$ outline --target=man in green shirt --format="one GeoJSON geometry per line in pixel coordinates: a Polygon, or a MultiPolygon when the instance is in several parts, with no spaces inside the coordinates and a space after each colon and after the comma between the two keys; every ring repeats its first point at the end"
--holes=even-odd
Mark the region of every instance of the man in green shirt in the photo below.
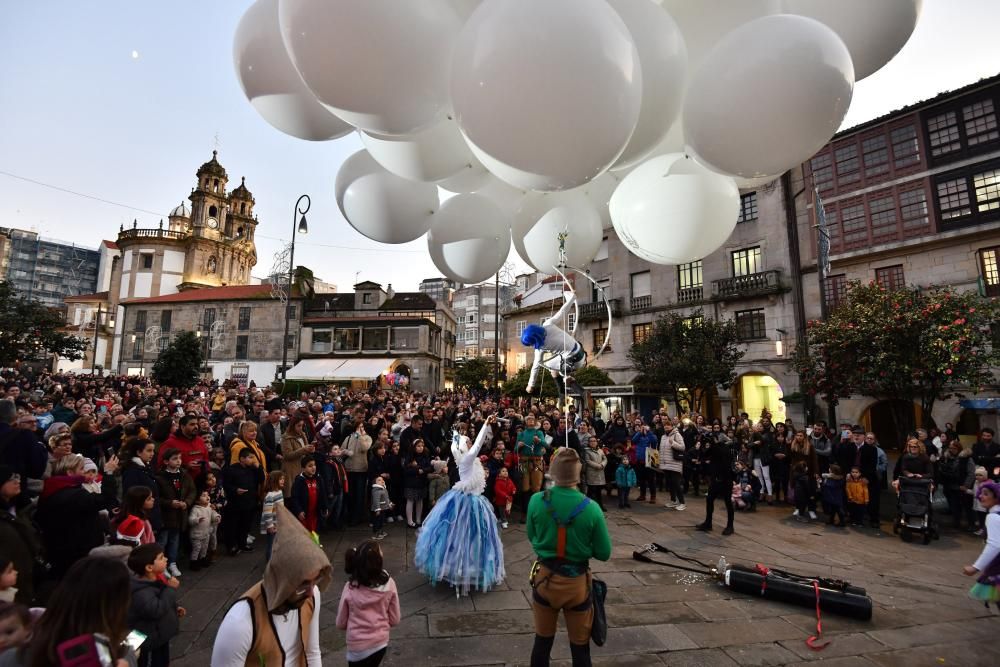
{"type": "Polygon", "coordinates": [[[581,462],[575,450],[564,447],[559,449],[550,461],[549,473],[555,485],[543,494],[535,494],[528,505],[527,534],[537,558],[531,573],[532,603],[536,635],[531,658],[531,665],[548,665],[560,609],[565,617],[574,667],[590,665],[590,639],[593,614],[589,558],[607,561],[611,555],[611,542],[604,516],[599,506],[576,489],[580,479],[581,462]]]}
{"type": "Polygon", "coordinates": [[[528,415],[525,420],[525,428],[518,437],[515,449],[519,462],[519,470],[521,474],[521,506],[527,514],[527,507],[531,496],[541,490],[544,477],[544,456],[547,449],[544,432],[537,427],[535,415],[528,415]]]}

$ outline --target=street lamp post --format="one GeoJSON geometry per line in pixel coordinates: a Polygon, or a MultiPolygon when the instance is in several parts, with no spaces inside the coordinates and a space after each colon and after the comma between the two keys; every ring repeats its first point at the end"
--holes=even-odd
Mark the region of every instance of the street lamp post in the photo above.
{"type": "Polygon", "coordinates": [[[297,199],[293,213],[293,221],[292,236],[289,260],[289,265],[285,311],[284,334],[282,342],[282,391],[286,382],[287,373],[288,339],[291,315],[292,293],[294,266],[294,255],[296,232],[303,234],[309,233],[305,215],[311,207],[311,199],[307,194],[303,194],[297,199]],[[300,205],[305,200],[304,208],[300,205]]]}

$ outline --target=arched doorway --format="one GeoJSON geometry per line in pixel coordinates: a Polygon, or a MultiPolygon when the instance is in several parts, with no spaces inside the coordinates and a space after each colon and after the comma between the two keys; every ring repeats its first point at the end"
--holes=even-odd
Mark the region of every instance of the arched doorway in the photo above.
{"type": "Polygon", "coordinates": [[[740,376],[732,388],[739,412],[746,412],[752,421],[758,420],[765,409],[771,414],[772,423],[782,422],[786,421],[786,406],[782,400],[783,391],[776,379],[766,373],[758,372],[750,372],[740,376]]]}
{"type": "MultiPolygon", "coordinates": [[[[900,399],[887,399],[878,401],[867,408],[861,416],[861,424],[865,429],[874,433],[878,441],[885,450],[900,450],[909,431],[924,423],[924,417],[921,405],[900,399]]],[[[932,418],[927,418],[931,426],[935,425],[932,418]]]]}

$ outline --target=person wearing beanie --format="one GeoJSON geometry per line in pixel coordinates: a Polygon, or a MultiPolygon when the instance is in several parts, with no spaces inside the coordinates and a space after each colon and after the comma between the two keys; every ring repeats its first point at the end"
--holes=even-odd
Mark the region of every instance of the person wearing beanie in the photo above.
{"type": "Polygon", "coordinates": [[[263,579],[245,592],[228,610],[217,632],[210,663],[211,667],[243,667],[249,664],[273,667],[286,666],[319,665],[321,661],[319,638],[321,594],[330,581],[332,570],[327,556],[313,541],[307,529],[283,506],[278,506],[276,510],[278,528],[270,562],[265,566],[263,579]]]}
{"type": "Polygon", "coordinates": [[[603,513],[598,505],[577,490],[582,466],[578,453],[573,449],[564,447],[558,450],[550,460],[549,475],[555,486],[531,497],[527,514],[527,535],[537,558],[531,570],[532,604],[536,634],[530,664],[547,664],[554,641],[560,610],[564,615],[574,665],[590,665],[590,639],[593,620],[593,605],[589,603],[592,580],[589,567],[590,558],[606,561],[611,557],[611,541],[603,513]]]}

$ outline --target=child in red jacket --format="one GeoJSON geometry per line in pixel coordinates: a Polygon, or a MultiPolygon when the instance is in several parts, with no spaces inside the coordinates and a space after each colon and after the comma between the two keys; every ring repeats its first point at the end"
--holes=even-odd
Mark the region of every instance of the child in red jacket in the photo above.
{"type": "Polygon", "coordinates": [[[510,478],[507,468],[501,468],[498,473],[494,488],[494,504],[497,517],[501,522],[502,528],[508,528],[508,523],[511,511],[513,499],[516,492],[516,488],[513,482],[510,478]]]}

